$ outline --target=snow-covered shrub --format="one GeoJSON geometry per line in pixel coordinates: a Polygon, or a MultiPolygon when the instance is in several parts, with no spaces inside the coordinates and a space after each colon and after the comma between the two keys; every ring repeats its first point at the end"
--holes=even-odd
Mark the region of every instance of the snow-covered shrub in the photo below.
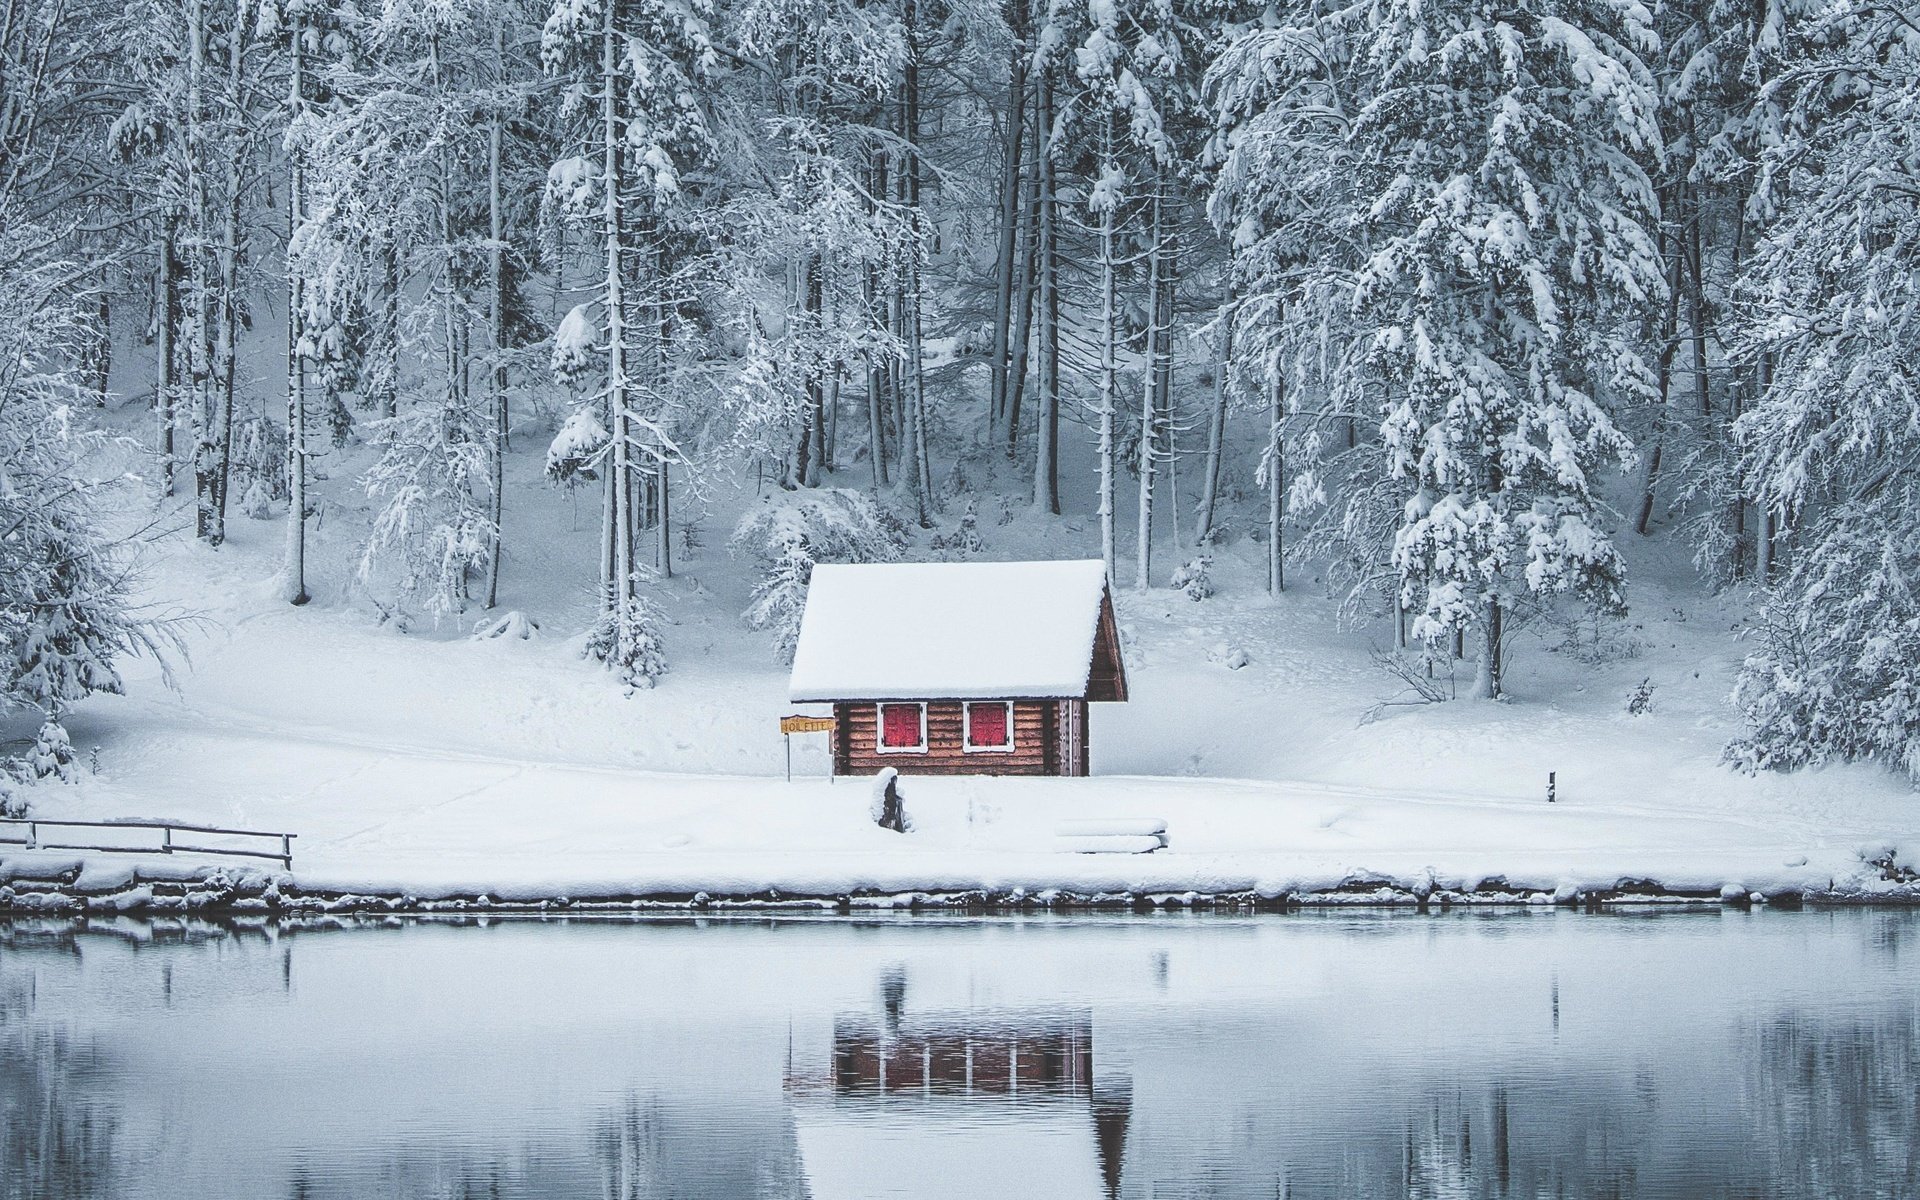
{"type": "Polygon", "coordinates": [[[1170,581],[1170,587],[1181,592],[1190,600],[1198,602],[1213,596],[1215,592],[1210,576],[1211,557],[1203,554],[1194,558],[1175,570],[1170,581]]]}
{"type": "Polygon", "coordinates": [[[728,543],[732,554],[754,557],[762,565],[762,577],[742,618],[751,629],[773,631],[779,661],[790,662],[796,644],[807,585],[814,565],[820,562],[868,563],[897,560],[906,540],[902,526],[864,493],[848,489],[816,489],[777,494],[743,516],[728,543]]]}
{"type": "Polygon", "coordinates": [[[30,806],[23,791],[17,786],[19,782],[8,771],[0,770],[0,818],[19,819],[27,817],[30,806]]]}
{"type": "Polygon", "coordinates": [[[1210,648],[1207,655],[1209,661],[1221,664],[1229,670],[1240,670],[1251,664],[1251,657],[1245,649],[1227,642],[1219,642],[1210,648]]]}
{"type": "Polygon", "coordinates": [[[1418,655],[1375,649],[1368,651],[1373,664],[1400,684],[1398,691],[1364,709],[1359,723],[1364,726],[1379,720],[1389,708],[1451,702],[1457,695],[1452,658],[1443,652],[1427,645],[1418,655]]]}
{"type": "Polygon", "coordinates": [[[393,607],[421,611],[435,621],[465,608],[469,576],[485,570],[494,540],[494,527],[485,500],[490,486],[484,431],[433,406],[424,405],[373,424],[386,449],[362,480],[368,497],[384,503],[375,518],[358,567],[358,580],[370,590],[390,587],[393,607]]]}
{"type": "Polygon", "coordinates": [[[546,468],[549,478],[556,483],[566,484],[597,479],[595,467],[611,443],[611,436],[592,408],[583,406],[575,409],[562,424],[550,443],[546,458],[546,468]]]}
{"type": "Polygon", "coordinates": [[[898,786],[898,770],[889,766],[876,773],[870,797],[870,816],[878,826],[901,833],[913,832],[914,825],[906,810],[903,793],[898,786]]]}
{"type": "Polygon", "coordinates": [[[514,610],[496,618],[484,618],[476,624],[472,637],[475,641],[494,640],[532,640],[538,636],[540,626],[522,611],[514,610]]]}
{"type": "Polygon", "coordinates": [[[550,367],[562,383],[577,384],[594,370],[600,354],[595,326],[589,305],[583,304],[573,307],[562,320],[553,337],[550,367]]]}
{"type": "Polygon", "coordinates": [[[1654,704],[1654,690],[1650,677],[1643,679],[1630,695],[1625,709],[1629,715],[1638,716],[1652,713],[1654,704]]]}
{"type": "Polygon", "coordinates": [[[1560,640],[1551,648],[1583,664],[1593,666],[1639,658],[1646,649],[1646,642],[1640,635],[1643,625],[1598,611],[1581,613],[1562,618],[1550,612],[1544,614],[1549,623],[1560,631],[1560,640]]]}
{"type": "Polygon", "coordinates": [[[635,594],[628,601],[630,615],[624,639],[617,612],[609,607],[588,630],[581,648],[581,656],[600,662],[616,675],[624,690],[651,689],[668,670],[660,630],[666,621],[658,607],[643,594],[635,594]]]}
{"type": "Polygon", "coordinates": [[[42,724],[34,743],[25,758],[26,771],[30,779],[55,778],[63,782],[73,782],[78,776],[77,757],[66,730],[59,722],[50,717],[42,724]]]}
{"type": "Polygon", "coordinates": [[[962,559],[985,550],[988,546],[979,533],[977,507],[975,502],[970,500],[958,521],[954,530],[946,534],[937,535],[928,543],[931,549],[950,559],[962,559]]]}
{"type": "Polygon", "coordinates": [[[235,420],[229,470],[229,489],[238,496],[239,507],[250,519],[263,520],[271,517],[273,504],[288,500],[288,442],[284,429],[259,415],[235,420]]]}

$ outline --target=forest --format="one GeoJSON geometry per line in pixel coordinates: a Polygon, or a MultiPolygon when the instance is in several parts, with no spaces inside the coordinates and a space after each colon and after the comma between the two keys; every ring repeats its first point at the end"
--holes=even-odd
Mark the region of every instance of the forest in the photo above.
{"type": "Polygon", "coordinates": [[[1467,663],[1475,696],[1500,698],[1508,630],[1547,608],[1622,614],[1635,596],[1621,545],[1656,533],[1685,542],[1703,590],[1738,590],[1755,614],[1733,697],[1746,726],[1726,757],[1748,771],[1867,759],[1920,778],[1920,17],[1879,0],[1361,0],[42,0],[0,0],[0,709],[47,718],[23,771],[69,756],[58,718],[87,694],[119,690],[121,660],[172,636],[136,603],[132,543],[177,504],[197,542],[217,548],[240,513],[285,524],[280,598],[305,604],[315,459],[349,442],[369,450],[358,484],[376,504],[358,570],[425,617],[491,610],[517,550],[506,535],[504,463],[539,416],[548,478],[598,506],[597,618],[586,645],[625,688],[646,687],[667,668],[654,591],[684,547],[675,508],[704,477],[749,474],[793,498],[737,532],[768,564],[748,620],[790,635],[811,563],[894,557],[905,532],[995,501],[1090,522],[1115,586],[1204,588],[1208,547],[1228,532],[1262,541],[1270,590],[1308,563],[1345,614],[1390,618],[1401,652],[1467,663]],[[1090,445],[1092,504],[1063,513],[1062,456],[1090,445]],[[1258,474],[1230,495],[1221,464],[1235,438],[1258,446],[1258,474]],[[92,419],[111,396],[143,414],[134,433],[92,419]],[[105,469],[131,441],[143,467],[105,469]],[[1176,476],[1200,499],[1180,512],[1176,476]]]}

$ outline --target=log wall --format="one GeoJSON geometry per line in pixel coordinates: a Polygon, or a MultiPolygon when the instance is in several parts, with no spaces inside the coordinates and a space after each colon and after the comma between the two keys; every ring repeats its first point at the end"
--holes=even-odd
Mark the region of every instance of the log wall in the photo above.
{"type": "Polygon", "coordinates": [[[836,775],[871,775],[888,766],[906,775],[1054,775],[1074,772],[1062,770],[1058,702],[1050,700],[1015,700],[1013,750],[1000,752],[965,751],[963,701],[932,701],[927,703],[927,747],[922,753],[882,753],[878,751],[878,705],[874,702],[851,702],[835,704],[834,758],[836,775]]]}

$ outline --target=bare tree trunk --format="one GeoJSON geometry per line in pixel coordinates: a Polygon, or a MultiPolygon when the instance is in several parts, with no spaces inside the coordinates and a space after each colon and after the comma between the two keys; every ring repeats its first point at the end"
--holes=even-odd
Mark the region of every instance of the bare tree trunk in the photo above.
{"type": "Polygon", "coordinates": [[[1215,363],[1215,378],[1208,432],[1208,439],[1194,539],[1197,546],[1206,546],[1213,532],[1226,425],[1228,390],[1227,382],[1233,354],[1233,325],[1236,315],[1235,303],[1231,299],[1222,305],[1218,321],[1219,330],[1215,363]]]}
{"type": "Polygon", "coordinates": [[[632,433],[630,416],[631,390],[626,361],[626,302],[623,274],[624,225],[621,200],[624,180],[622,156],[623,122],[617,104],[620,56],[625,50],[625,40],[616,27],[616,4],[604,7],[602,24],[601,99],[604,206],[605,272],[604,285],[608,327],[607,399],[611,440],[610,576],[606,581],[614,627],[614,653],[619,664],[628,662],[634,647],[635,599],[632,433]]]}
{"type": "MultiPolygon", "coordinates": [[[[908,259],[902,313],[906,326],[905,385],[906,429],[910,446],[905,455],[920,524],[926,525],[934,508],[924,389],[920,254],[917,246],[908,259]]],[[[902,17],[907,33],[908,51],[903,74],[902,135],[905,148],[901,174],[905,204],[918,222],[921,206],[919,41],[917,24],[918,0],[905,0],[902,17]]]]}
{"type": "Polygon", "coordinates": [[[1053,91],[1051,78],[1042,77],[1037,88],[1036,130],[1039,138],[1037,204],[1038,354],[1039,411],[1036,415],[1036,439],[1034,505],[1049,514],[1060,514],[1058,475],[1059,415],[1059,302],[1056,245],[1056,184],[1051,142],[1053,91]]]}
{"type": "Polygon", "coordinates": [[[218,341],[215,359],[218,389],[216,451],[213,486],[217,525],[224,540],[230,473],[234,407],[236,402],[239,324],[239,266],[242,235],[243,159],[248,144],[247,113],[247,82],[244,76],[243,38],[248,23],[243,14],[244,6],[236,5],[233,28],[229,31],[227,94],[228,140],[225,148],[226,190],[224,197],[224,227],[219,254],[220,290],[218,305],[218,341]]]}
{"type": "Polygon", "coordinates": [[[1012,0],[1015,11],[1011,25],[1007,119],[1000,186],[998,244],[995,269],[995,305],[990,352],[991,390],[989,414],[989,436],[997,435],[1005,422],[1008,404],[1014,304],[1017,293],[1017,245],[1023,183],[1023,155],[1025,139],[1027,52],[1021,18],[1026,0],[1012,0]]]}
{"type": "Polygon", "coordinates": [[[656,568],[662,578],[671,578],[673,573],[673,562],[669,497],[670,491],[670,462],[664,455],[656,465],[656,568]]]}
{"type": "Polygon", "coordinates": [[[840,395],[842,384],[842,375],[837,365],[825,379],[825,413],[823,447],[823,456],[820,466],[823,472],[831,472],[837,469],[837,450],[839,426],[840,395]]]}
{"type": "MultiPolygon", "coordinates": [[[[827,454],[826,404],[825,400],[826,382],[822,369],[816,364],[810,371],[809,389],[810,403],[809,419],[813,434],[807,473],[816,485],[826,468],[827,454]]],[[[825,320],[823,266],[818,255],[809,256],[805,271],[804,283],[807,311],[814,330],[822,329],[825,320]]]]}
{"type": "Polygon", "coordinates": [[[112,361],[112,337],[110,296],[103,284],[97,299],[97,326],[91,366],[94,374],[93,389],[96,407],[105,407],[108,401],[112,361]]]}
{"type": "MultiPolygon", "coordinates": [[[[1101,346],[1098,391],[1098,508],[1102,556],[1109,581],[1116,575],[1115,515],[1116,471],[1115,423],[1119,399],[1117,351],[1119,332],[1116,249],[1117,198],[1108,197],[1098,213],[1100,337],[1101,346]]],[[[1107,113],[1102,122],[1100,145],[1100,169],[1104,174],[1118,170],[1113,158],[1112,115],[1107,113]]]]}
{"type": "Polygon", "coordinates": [[[1162,385],[1161,370],[1164,286],[1166,266],[1164,172],[1157,170],[1150,205],[1151,240],[1148,257],[1147,308],[1149,314],[1146,340],[1147,362],[1143,375],[1139,454],[1139,487],[1137,513],[1137,548],[1135,588],[1145,592],[1150,586],[1154,495],[1160,451],[1162,385]]]}
{"type": "Polygon", "coordinates": [[[1503,689],[1503,665],[1501,658],[1502,624],[1503,614],[1498,595],[1486,598],[1486,610],[1482,625],[1483,640],[1475,687],[1477,696],[1484,699],[1496,700],[1501,697],[1503,689]]]}
{"type": "MultiPolygon", "coordinates": [[[[888,486],[885,401],[884,394],[884,364],[869,350],[866,359],[866,390],[870,469],[873,486],[876,490],[888,486]]],[[[863,296],[869,321],[877,314],[877,281],[873,270],[869,268],[863,281],[863,296]]]]}
{"type": "Polygon", "coordinates": [[[1689,304],[1694,382],[1700,416],[1711,421],[1712,411],[1707,363],[1707,335],[1708,316],[1704,293],[1702,247],[1697,197],[1688,214],[1687,230],[1690,285],[1689,290],[1689,304]]]}
{"type": "MultiPolygon", "coordinates": [[[[305,584],[306,455],[306,417],[304,359],[302,351],[303,283],[297,270],[289,278],[288,341],[288,460],[290,500],[286,531],[285,578],[286,597],[293,605],[304,605],[309,599],[305,584]]],[[[288,193],[289,241],[297,235],[304,216],[304,168],[298,149],[290,154],[288,193]]],[[[290,115],[297,120],[304,107],[304,25],[294,28],[291,43],[290,115]]]]}
{"type": "Polygon", "coordinates": [[[159,266],[156,284],[158,315],[155,328],[155,413],[158,429],[159,473],[159,494],[163,499],[174,494],[176,469],[174,387],[174,335],[178,318],[177,265],[175,254],[176,220],[170,216],[164,221],[159,249],[159,266]]]}
{"type": "Polygon", "coordinates": [[[1267,591],[1276,596],[1285,591],[1284,556],[1284,499],[1285,479],[1283,429],[1284,411],[1284,386],[1277,376],[1271,383],[1271,401],[1266,466],[1268,494],[1267,591]]]}
{"type": "Polygon", "coordinates": [[[211,289],[206,265],[211,229],[211,204],[206,177],[208,155],[206,145],[205,78],[207,61],[205,0],[188,0],[188,81],[186,154],[189,204],[188,245],[187,363],[195,444],[193,455],[197,538],[217,547],[224,540],[217,495],[217,459],[219,443],[209,346],[211,289]]]}
{"type": "MultiPolygon", "coordinates": [[[[491,610],[498,604],[504,504],[504,465],[509,427],[506,370],[506,290],[504,252],[504,204],[501,175],[503,148],[503,127],[497,107],[490,116],[488,154],[489,244],[489,348],[492,359],[489,381],[490,436],[488,451],[488,539],[484,607],[491,610]]],[[[496,78],[504,78],[504,27],[496,20],[493,31],[494,71],[496,78]]]]}
{"type": "Polygon", "coordinates": [[[308,505],[306,483],[306,411],[303,370],[298,345],[298,316],[290,308],[288,320],[288,335],[293,344],[288,353],[288,477],[289,495],[284,562],[286,600],[295,605],[303,605],[310,599],[305,586],[305,518],[308,505]]]}
{"type": "MultiPolygon", "coordinates": [[[[1774,569],[1775,512],[1762,497],[1755,500],[1756,516],[1756,541],[1755,582],[1761,589],[1770,586],[1774,569]]],[[[1758,395],[1764,396],[1772,383],[1772,361],[1770,355],[1763,353],[1757,365],[1758,395]]]]}
{"type": "Polygon", "coordinates": [[[380,251],[382,278],[382,315],[378,351],[382,357],[383,376],[378,401],[382,418],[391,419],[397,415],[400,349],[400,310],[401,294],[397,248],[389,238],[383,241],[380,251]]]}
{"type": "Polygon", "coordinates": [[[922,318],[919,292],[921,287],[918,263],[909,267],[909,288],[905,306],[907,310],[906,383],[905,395],[907,436],[911,444],[907,457],[919,522],[926,524],[934,507],[924,388],[922,318]]]}
{"type": "Polygon", "coordinates": [[[1003,417],[1004,450],[1009,460],[1017,460],[1020,420],[1029,364],[1038,284],[1037,274],[1038,176],[1036,164],[1042,152],[1040,129],[1036,120],[1032,123],[1033,140],[1021,178],[1017,268],[1020,285],[1014,303],[1011,351],[1003,417]]]}
{"type": "Polygon", "coordinates": [[[1635,523],[1635,531],[1643,537],[1648,534],[1655,505],[1661,466],[1674,360],[1678,345],[1678,313],[1680,294],[1682,252],[1677,244],[1673,247],[1669,273],[1669,294],[1662,324],[1660,349],[1656,361],[1657,405],[1653,418],[1653,434],[1640,505],[1635,523]]]}

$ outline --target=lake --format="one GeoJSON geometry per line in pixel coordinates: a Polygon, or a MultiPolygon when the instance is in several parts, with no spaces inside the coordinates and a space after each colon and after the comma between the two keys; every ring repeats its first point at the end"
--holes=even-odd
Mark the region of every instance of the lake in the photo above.
{"type": "Polygon", "coordinates": [[[704,1198],[1189,1197],[1911,1197],[1920,1195],[1920,912],[1880,910],[1741,911],[1324,913],[1258,916],[816,917],[262,923],[0,920],[0,1194],[9,1197],[659,1197],[704,1198]]]}

